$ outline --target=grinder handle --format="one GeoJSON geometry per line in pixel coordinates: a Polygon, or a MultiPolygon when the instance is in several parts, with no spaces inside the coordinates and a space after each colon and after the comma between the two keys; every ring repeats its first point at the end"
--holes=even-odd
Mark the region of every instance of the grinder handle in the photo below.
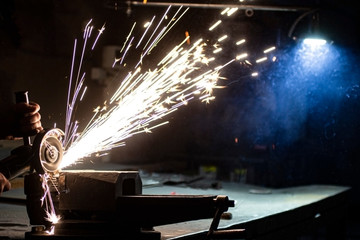
{"type": "Polygon", "coordinates": [[[16,148],[11,151],[11,155],[5,158],[0,160],[0,172],[9,180],[11,180],[25,173],[30,171],[30,165],[32,154],[32,150],[31,146],[23,145],[25,146],[20,146],[16,148]]]}
{"type": "MultiPolygon", "coordinates": [[[[28,91],[20,91],[15,93],[15,97],[16,103],[20,103],[22,102],[29,103],[28,91]]],[[[31,145],[31,140],[30,136],[23,136],[23,141],[25,146],[27,146],[31,145]]]]}

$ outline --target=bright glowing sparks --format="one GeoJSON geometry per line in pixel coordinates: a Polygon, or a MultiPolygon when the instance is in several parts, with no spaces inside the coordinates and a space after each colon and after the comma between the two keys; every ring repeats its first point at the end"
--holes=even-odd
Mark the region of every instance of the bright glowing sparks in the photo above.
{"type": "Polygon", "coordinates": [[[104,32],[105,28],[105,23],[100,30],[99,28],[99,32],[92,46],[92,51],[94,49],[97,42],[101,34],[104,32]]]}
{"type": "MultiPolygon", "coordinates": [[[[216,88],[222,88],[217,84],[220,77],[219,71],[236,60],[241,60],[248,65],[252,65],[246,58],[249,54],[243,53],[238,55],[226,63],[218,66],[212,66],[216,62],[214,56],[207,56],[205,49],[208,45],[202,38],[190,45],[189,35],[180,43],[170,50],[158,63],[153,69],[146,67],[146,71],[142,69],[143,60],[185,13],[188,9],[181,12],[180,7],[164,28],[160,26],[166,19],[170,6],[159,22],[155,24],[155,15],[146,27],[139,40],[133,33],[135,23],[126,39],[127,43],[123,45],[121,63],[126,59],[127,52],[134,48],[133,42],[137,42],[136,48],[144,43],[137,64],[123,77],[118,77],[119,86],[114,92],[108,103],[106,102],[103,107],[97,106],[91,119],[81,132],[77,121],[71,121],[75,102],[78,98],[79,92],[82,88],[85,74],[80,75],[83,53],[81,56],[76,81],[73,87],[72,97],[68,97],[68,103],[64,142],[65,150],[60,169],[78,163],[87,157],[100,156],[114,148],[125,145],[125,140],[138,133],[151,133],[153,129],[168,123],[164,118],[175,111],[180,107],[186,105],[191,101],[196,100],[207,103],[215,99],[212,92],[216,88]],[[145,41],[147,33],[151,36],[145,41]]],[[[209,28],[210,32],[221,24],[221,19],[209,28]]],[[[223,50],[221,46],[216,45],[213,54],[217,54],[223,50]]],[[[86,49],[86,43],[91,34],[86,33],[83,48],[86,49]]],[[[244,44],[246,39],[237,40],[236,45],[244,44]]],[[[218,38],[218,42],[225,40],[228,36],[224,35],[218,38]]],[[[256,63],[264,62],[267,58],[256,59],[256,63]]],[[[90,32],[92,28],[88,23],[85,31],[90,32]]],[[[76,40],[73,48],[75,54],[76,40]]],[[[270,47],[266,52],[274,50],[270,47]]],[[[258,76],[255,71],[252,76],[258,76]]],[[[74,70],[72,66],[71,77],[74,70]]],[[[72,84],[70,79],[69,89],[72,84]]],[[[115,62],[120,61],[115,58],[115,62]]]]}
{"type": "Polygon", "coordinates": [[[140,40],[136,46],[136,48],[140,45],[143,39],[152,25],[155,18],[155,17],[154,15],[151,21],[152,22],[147,22],[144,26],[146,29],[143,34],[140,40]]]}
{"type": "Polygon", "coordinates": [[[218,48],[213,51],[214,54],[218,53],[222,51],[222,48],[218,48]]]}
{"type": "MultiPolygon", "coordinates": [[[[40,175],[42,187],[43,191],[44,189],[44,194],[42,198],[40,199],[45,211],[47,216],[46,219],[48,221],[54,224],[58,223],[60,219],[60,216],[57,216],[55,210],[52,199],[50,189],[48,183],[49,180],[50,182],[50,176],[46,173],[42,175],[40,175]]],[[[51,232],[48,233],[51,234],[51,232]]]]}
{"type": "Polygon", "coordinates": [[[244,39],[242,39],[238,41],[237,40],[236,45],[240,45],[244,43],[245,43],[246,40],[244,39]]]}
{"type": "Polygon", "coordinates": [[[227,13],[230,9],[231,8],[225,8],[221,13],[221,15],[223,15],[227,13]]]}
{"type": "MultiPolygon", "coordinates": [[[[241,64],[253,65],[246,58],[249,54],[241,53],[224,64],[216,66],[216,58],[205,53],[208,46],[204,40],[200,39],[191,45],[189,32],[185,32],[185,39],[173,48],[152,68],[147,67],[143,70],[143,61],[190,8],[183,10],[181,6],[172,17],[168,18],[167,14],[171,7],[170,5],[159,22],[155,25],[155,16],[148,23],[143,26],[145,30],[139,39],[134,34],[135,22],[120,49],[121,57],[114,59],[113,67],[117,64],[127,66],[126,59],[131,50],[141,46],[142,50],[138,61],[128,72],[125,77],[116,75],[115,80],[119,82],[119,86],[114,92],[111,98],[101,106],[96,107],[93,111],[93,116],[83,129],[79,131],[79,122],[75,120],[73,115],[78,102],[82,100],[87,89],[84,85],[85,77],[82,67],[85,51],[87,50],[93,28],[91,19],[85,26],[83,37],[83,43],[80,57],[74,57],[78,49],[76,38],[74,44],[72,62],[70,72],[69,85],[66,108],[65,135],[63,141],[64,153],[60,168],[61,169],[77,163],[90,156],[102,156],[114,148],[125,146],[125,140],[137,134],[144,133],[151,133],[153,129],[170,123],[165,118],[182,106],[186,106],[190,101],[196,100],[207,103],[216,99],[213,95],[214,89],[223,88],[223,86],[218,86],[218,82],[221,78],[219,71],[237,60],[242,60],[241,64]],[[160,26],[169,19],[165,26],[160,26]]],[[[60,216],[56,215],[48,183],[52,180],[48,174],[40,175],[44,194],[41,201],[46,213],[46,220],[53,224],[60,222],[60,216]]],[[[105,31],[105,23],[98,31],[90,50],[93,50],[100,36],[105,31]]],[[[236,12],[238,8],[227,9],[220,13],[229,16],[236,12]]],[[[223,22],[219,20],[207,30],[212,31],[223,22]]],[[[213,54],[219,53],[223,50],[217,42],[213,54]]],[[[216,39],[221,42],[229,37],[224,35],[216,39]]],[[[54,225],[46,233],[54,234],[55,227],[54,225]]],[[[267,60],[266,56],[255,61],[258,63],[267,60]]],[[[240,45],[246,42],[244,38],[235,43],[240,45]]],[[[263,52],[267,53],[276,49],[272,47],[263,52]]],[[[258,72],[253,72],[250,76],[257,77],[258,72]]],[[[273,62],[277,58],[273,57],[273,62]]]]}
{"type": "Polygon", "coordinates": [[[276,49],[274,45],[273,47],[271,47],[263,51],[264,53],[268,53],[275,50],[276,49]]]}
{"type": "MultiPolygon", "coordinates": [[[[114,93],[105,108],[98,107],[94,112],[93,116],[82,132],[78,132],[78,123],[74,122],[68,128],[66,140],[66,148],[60,168],[67,167],[80,161],[86,157],[99,155],[114,148],[125,145],[125,140],[133,135],[141,133],[151,133],[153,129],[168,123],[164,118],[182,106],[187,105],[190,101],[195,100],[208,103],[216,98],[212,95],[213,89],[218,88],[219,71],[236,59],[231,60],[227,63],[217,67],[209,65],[215,58],[204,53],[207,45],[201,38],[186,49],[186,43],[188,43],[189,36],[182,42],[176,46],[157,64],[157,68],[145,71],[141,69],[142,60],[153,47],[157,45],[158,41],[166,32],[164,27],[155,37],[156,30],[161,24],[157,24],[156,28],[151,35],[154,39],[149,45],[140,56],[140,60],[130,72],[122,79],[119,87],[114,93]]],[[[133,35],[126,48],[125,53],[133,46],[131,42],[136,40],[133,35]]],[[[147,26],[145,32],[149,31],[154,22],[154,17],[151,25],[147,26]]],[[[221,51],[220,47],[215,49],[214,53],[221,51]]],[[[145,33],[137,45],[143,40],[145,33]]],[[[77,99],[76,95],[71,99],[77,99]]],[[[122,60],[126,59],[124,54],[122,60]]]]}
{"type": "Polygon", "coordinates": [[[248,54],[247,53],[243,53],[241,54],[236,56],[236,60],[244,59],[244,58],[248,57],[248,54]]]}
{"type": "Polygon", "coordinates": [[[238,9],[239,8],[232,8],[228,11],[227,12],[227,16],[230,16],[234,14],[238,9]]]}
{"type": "Polygon", "coordinates": [[[148,28],[146,27],[150,26],[151,22],[149,21],[144,24],[144,28],[148,28]]]}
{"type": "Polygon", "coordinates": [[[222,42],[224,40],[228,38],[228,36],[226,35],[221,36],[218,40],[218,42],[222,42]]]}
{"type": "Polygon", "coordinates": [[[262,57],[264,58],[257,59],[256,62],[257,63],[263,62],[267,60],[267,57],[262,57]]]}
{"type": "Polygon", "coordinates": [[[221,22],[223,21],[219,20],[209,28],[209,32],[210,31],[214,30],[217,26],[221,24],[221,22]]]}

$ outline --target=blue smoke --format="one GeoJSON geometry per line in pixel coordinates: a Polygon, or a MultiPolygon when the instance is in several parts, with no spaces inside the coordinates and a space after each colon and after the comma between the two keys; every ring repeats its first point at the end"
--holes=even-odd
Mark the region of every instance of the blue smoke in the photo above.
{"type": "MultiPolygon", "coordinates": [[[[271,131],[266,131],[281,144],[291,144],[305,135],[317,134],[322,138],[328,139],[336,136],[337,133],[332,126],[337,124],[343,117],[350,117],[341,115],[346,106],[342,105],[347,101],[358,100],[359,80],[359,73],[358,62],[352,52],[340,48],[334,45],[328,44],[314,47],[303,44],[299,44],[285,51],[279,58],[278,62],[267,72],[265,81],[269,83],[266,87],[266,92],[272,95],[274,100],[269,101],[270,106],[266,109],[271,109],[270,118],[261,120],[271,122],[271,131]],[[316,133],[312,132],[313,129],[316,133]]],[[[269,136],[256,136],[257,140],[269,136]]]]}

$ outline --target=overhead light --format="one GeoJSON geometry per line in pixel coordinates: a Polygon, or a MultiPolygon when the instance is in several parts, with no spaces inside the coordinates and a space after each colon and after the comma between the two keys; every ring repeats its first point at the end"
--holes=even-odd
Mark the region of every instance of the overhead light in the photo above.
{"type": "Polygon", "coordinates": [[[303,40],[304,44],[309,45],[313,45],[320,46],[325,44],[328,42],[324,39],[320,38],[308,37],[310,38],[306,38],[303,40]]]}
{"type": "Polygon", "coordinates": [[[315,12],[312,16],[308,32],[305,34],[304,38],[304,42],[305,44],[309,44],[315,46],[323,45],[327,43],[326,36],[325,38],[324,33],[321,32],[320,25],[320,19],[319,12],[315,12]]]}
{"type": "Polygon", "coordinates": [[[307,12],[306,12],[296,19],[294,23],[292,25],[288,33],[288,37],[292,38],[294,40],[299,41],[303,41],[304,44],[311,45],[323,45],[330,41],[326,38],[326,35],[322,30],[320,26],[320,18],[319,9],[314,9],[307,12]],[[300,25],[301,20],[305,19],[306,16],[308,21],[303,24],[300,25]],[[295,29],[298,28],[297,34],[295,34],[295,29]]]}

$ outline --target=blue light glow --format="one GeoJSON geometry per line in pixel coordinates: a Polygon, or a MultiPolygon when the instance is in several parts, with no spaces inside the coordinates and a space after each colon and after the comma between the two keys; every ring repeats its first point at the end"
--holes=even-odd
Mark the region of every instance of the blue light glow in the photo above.
{"type": "Polygon", "coordinates": [[[248,140],[254,143],[262,143],[270,140],[281,145],[289,145],[308,138],[318,141],[329,141],[339,135],[340,112],[344,111],[343,101],[358,101],[358,91],[360,71],[358,58],[351,51],[340,48],[333,44],[309,45],[302,42],[285,49],[278,56],[272,67],[258,76],[256,85],[248,85],[249,93],[242,92],[241,97],[237,96],[238,101],[237,105],[243,108],[236,121],[241,122],[241,129],[236,130],[249,132],[248,140]]]}
{"type": "Polygon", "coordinates": [[[311,73],[317,75],[327,73],[323,71],[332,71],[328,68],[333,66],[338,60],[335,58],[339,58],[339,52],[329,44],[314,44],[310,44],[304,40],[295,50],[295,60],[294,64],[298,67],[300,72],[307,75],[311,73]]]}

